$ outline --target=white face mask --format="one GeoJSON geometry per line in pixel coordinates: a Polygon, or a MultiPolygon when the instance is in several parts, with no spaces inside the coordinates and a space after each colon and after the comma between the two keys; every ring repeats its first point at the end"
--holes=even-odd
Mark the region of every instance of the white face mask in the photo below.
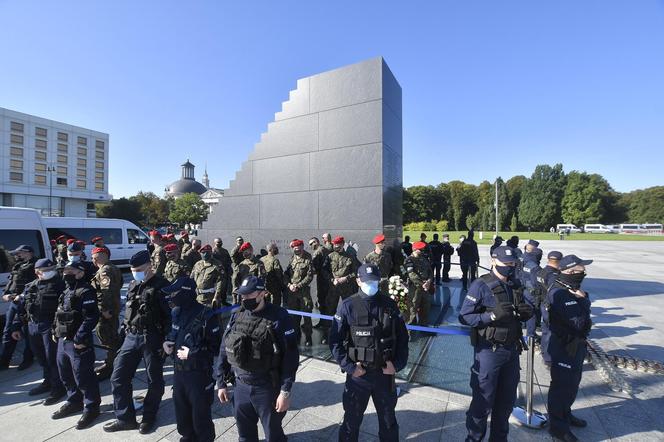
{"type": "Polygon", "coordinates": [[[68,257],[70,262],[77,262],[81,261],[81,256],[79,255],[71,255],[68,257]]]}
{"type": "Polygon", "coordinates": [[[379,285],[378,281],[371,281],[367,282],[361,282],[360,284],[360,288],[363,292],[369,296],[371,296],[375,295],[378,291],[378,285],[379,285]]]}
{"type": "Polygon", "coordinates": [[[145,278],[145,272],[141,271],[132,271],[132,275],[134,280],[138,282],[143,282],[145,278]]]}
{"type": "Polygon", "coordinates": [[[56,276],[58,272],[54,270],[49,271],[43,272],[41,274],[41,279],[43,280],[47,280],[52,278],[56,276]]]}

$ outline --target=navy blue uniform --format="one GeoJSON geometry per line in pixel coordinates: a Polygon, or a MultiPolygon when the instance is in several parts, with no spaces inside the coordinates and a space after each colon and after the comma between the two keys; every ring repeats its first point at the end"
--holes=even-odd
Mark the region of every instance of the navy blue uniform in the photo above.
{"type": "MultiPolygon", "coordinates": [[[[37,259],[33,257],[28,260],[19,261],[13,266],[8,283],[3,294],[14,298],[9,304],[8,310],[5,315],[5,323],[2,337],[3,351],[0,357],[0,367],[7,368],[15,350],[17,343],[11,336],[14,329],[14,323],[18,316],[19,311],[18,298],[23,292],[26,284],[36,279],[34,266],[37,259]]],[[[24,361],[33,361],[33,354],[29,344],[29,340],[26,340],[23,356],[24,361]]],[[[28,329],[24,324],[21,329],[26,337],[28,334],[28,329]]]]}
{"type": "Polygon", "coordinates": [[[18,332],[23,326],[22,316],[26,316],[28,320],[28,338],[35,355],[43,370],[44,382],[49,385],[54,396],[59,396],[64,389],[59,373],[57,363],[57,345],[52,338],[52,328],[60,297],[66,288],[61,276],[57,275],[47,280],[35,280],[27,284],[19,305],[19,313],[14,320],[13,329],[18,332]]]}
{"type": "Polygon", "coordinates": [[[550,432],[557,434],[564,434],[569,431],[572,405],[575,401],[582,375],[583,362],[586,354],[586,339],[591,327],[590,310],[590,301],[588,297],[579,298],[565,288],[555,284],[547,294],[547,301],[549,305],[549,327],[551,332],[548,349],[551,359],[551,381],[548,397],[548,407],[550,422],[550,432]]]}
{"type": "Polygon", "coordinates": [[[280,367],[277,379],[273,379],[273,375],[269,371],[267,366],[264,372],[249,372],[230,365],[225,343],[229,332],[233,327],[240,312],[234,313],[230,319],[221,342],[216,369],[217,384],[218,388],[227,388],[226,380],[233,371],[235,378],[235,387],[233,397],[234,416],[236,420],[240,441],[258,441],[257,423],[259,419],[264,429],[266,440],[278,442],[286,440],[281,424],[286,412],[276,413],[275,408],[275,403],[280,391],[290,392],[294,382],[299,362],[296,334],[291,318],[286,309],[267,302],[262,310],[256,312],[242,311],[246,315],[263,318],[271,322],[276,342],[277,349],[281,355],[280,367]]]}
{"type": "Polygon", "coordinates": [[[441,277],[441,271],[443,251],[443,244],[437,240],[432,240],[428,245],[431,256],[432,273],[433,273],[436,284],[440,283],[441,277]]]}
{"type": "Polygon", "coordinates": [[[329,346],[336,361],[347,374],[343,397],[344,419],[339,431],[339,441],[357,441],[360,427],[370,396],[373,400],[379,421],[379,437],[381,441],[399,440],[398,432],[399,428],[395,414],[397,399],[393,376],[383,374],[382,369],[368,369],[362,377],[352,377],[357,365],[349,356],[346,341],[350,332],[350,326],[354,321],[353,298],[359,296],[363,302],[367,303],[370,319],[382,321],[384,311],[389,311],[391,320],[395,326],[396,342],[393,343],[392,350],[393,355],[391,360],[397,372],[405,368],[408,358],[408,335],[404,321],[395,302],[386,296],[379,294],[368,296],[361,292],[346,299],[338,307],[329,336],[329,346]]]}
{"type": "Polygon", "coordinates": [[[173,351],[174,369],[173,398],[175,405],[177,428],[184,441],[214,441],[215,433],[211,412],[211,408],[214,397],[214,383],[212,369],[214,356],[218,351],[221,336],[219,322],[216,315],[212,314],[212,310],[199,303],[192,297],[191,302],[173,309],[172,327],[166,341],[175,342],[173,351]],[[181,360],[177,355],[177,350],[184,346],[189,348],[187,360],[181,360]]]}
{"type": "MultiPolygon", "coordinates": [[[[504,345],[495,345],[480,336],[474,348],[474,362],[471,368],[470,384],[473,394],[466,421],[469,441],[481,441],[485,437],[487,429],[487,417],[491,415],[490,441],[506,441],[509,430],[508,420],[515,404],[520,366],[519,362],[520,346],[519,341],[504,345]]],[[[493,291],[482,278],[474,281],[470,286],[461,308],[459,318],[461,323],[481,330],[493,324],[490,313],[497,303],[493,291]]],[[[513,300],[512,285],[498,280],[492,273],[490,282],[500,284],[509,298],[513,300]]]]}
{"type": "Polygon", "coordinates": [[[474,232],[469,231],[468,236],[460,245],[457,249],[460,261],[460,265],[462,272],[462,281],[463,289],[466,290],[468,286],[467,285],[468,277],[470,277],[471,284],[476,279],[477,275],[477,270],[480,259],[477,244],[474,240],[474,232]]]}
{"type": "Polygon", "coordinates": [[[537,291],[538,287],[536,278],[538,273],[541,269],[534,254],[527,252],[522,255],[523,261],[520,271],[520,282],[523,289],[524,300],[532,307],[535,313],[526,323],[527,336],[536,337],[536,332],[537,322],[540,317],[539,312],[539,307],[537,297],[537,291]]]}
{"type": "Polygon", "coordinates": [[[54,334],[58,338],[57,349],[57,363],[61,379],[67,391],[67,402],[76,405],[82,401],[86,409],[97,410],[101,401],[98,382],[94,372],[95,354],[93,344],[93,332],[99,319],[99,311],[97,305],[96,292],[91,286],[82,280],[78,280],[75,285],[67,286],[61,297],[54,324],[54,334]],[[74,318],[72,323],[74,327],[65,325],[64,316],[70,317],[73,313],[74,318]],[[83,349],[76,349],[74,344],[85,345],[83,349]]]}
{"type": "Polygon", "coordinates": [[[171,313],[161,289],[170,284],[163,277],[155,275],[146,281],[140,282],[132,281],[128,287],[125,318],[122,326],[125,337],[115,361],[111,381],[115,413],[118,420],[127,423],[133,423],[137,420],[133,400],[132,379],[141,360],[145,362],[148,384],[148,390],[144,399],[143,422],[154,422],[164,390],[162,347],[165,335],[170,331],[171,313]]]}
{"type": "MultiPolygon", "coordinates": [[[[546,364],[550,364],[551,358],[548,352],[548,345],[550,338],[550,331],[548,325],[548,320],[549,320],[547,308],[548,302],[542,302],[539,309],[541,316],[541,346],[542,358],[546,364]]],[[[536,277],[537,283],[541,292],[544,296],[545,299],[548,292],[555,282],[556,276],[560,273],[558,269],[547,264],[543,269],[539,271],[536,277]]]]}

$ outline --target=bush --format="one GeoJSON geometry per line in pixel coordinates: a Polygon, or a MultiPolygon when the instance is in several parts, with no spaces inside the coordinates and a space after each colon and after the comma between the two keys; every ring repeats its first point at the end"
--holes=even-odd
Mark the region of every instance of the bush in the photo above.
{"type": "Polygon", "coordinates": [[[449,225],[448,221],[444,220],[435,221],[426,221],[414,222],[408,223],[403,226],[405,231],[417,232],[438,231],[443,232],[448,230],[449,225]]]}

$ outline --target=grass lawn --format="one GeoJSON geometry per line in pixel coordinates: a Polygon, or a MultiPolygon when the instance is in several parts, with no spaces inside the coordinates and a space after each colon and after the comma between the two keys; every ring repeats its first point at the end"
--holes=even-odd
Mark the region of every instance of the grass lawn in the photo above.
{"type": "MultiPolygon", "coordinates": [[[[643,235],[621,234],[612,234],[602,233],[598,234],[588,233],[573,233],[568,236],[565,236],[565,240],[596,240],[619,241],[664,241],[664,235],[643,235]]],[[[519,236],[521,246],[529,239],[542,240],[559,240],[559,235],[556,233],[552,234],[549,232],[500,232],[500,235],[505,241],[514,235],[519,236]]],[[[478,244],[492,244],[494,232],[483,232],[484,239],[479,239],[479,231],[475,231],[475,239],[478,244]]],[[[458,244],[460,235],[467,235],[467,231],[459,232],[452,231],[450,232],[438,232],[442,238],[442,233],[449,233],[451,244],[458,244]]],[[[412,243],[418,240],[421,232],[404,231],[404,235],[409,235],[412,243]]],[[[432,235],[436,232],[426,231],[427,237],[427,241],[432,240],[432,235]]]]}

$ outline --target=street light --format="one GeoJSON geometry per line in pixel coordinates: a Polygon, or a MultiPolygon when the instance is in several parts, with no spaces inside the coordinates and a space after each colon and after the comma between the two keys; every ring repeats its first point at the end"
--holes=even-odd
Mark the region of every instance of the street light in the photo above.
{"type": "Polygon", "coordinates": [[[47,168],[47,172],[49,173],[49,216],[52,216],[52,173],[56,170],[54,166],[50,163],[47,168]]]}

